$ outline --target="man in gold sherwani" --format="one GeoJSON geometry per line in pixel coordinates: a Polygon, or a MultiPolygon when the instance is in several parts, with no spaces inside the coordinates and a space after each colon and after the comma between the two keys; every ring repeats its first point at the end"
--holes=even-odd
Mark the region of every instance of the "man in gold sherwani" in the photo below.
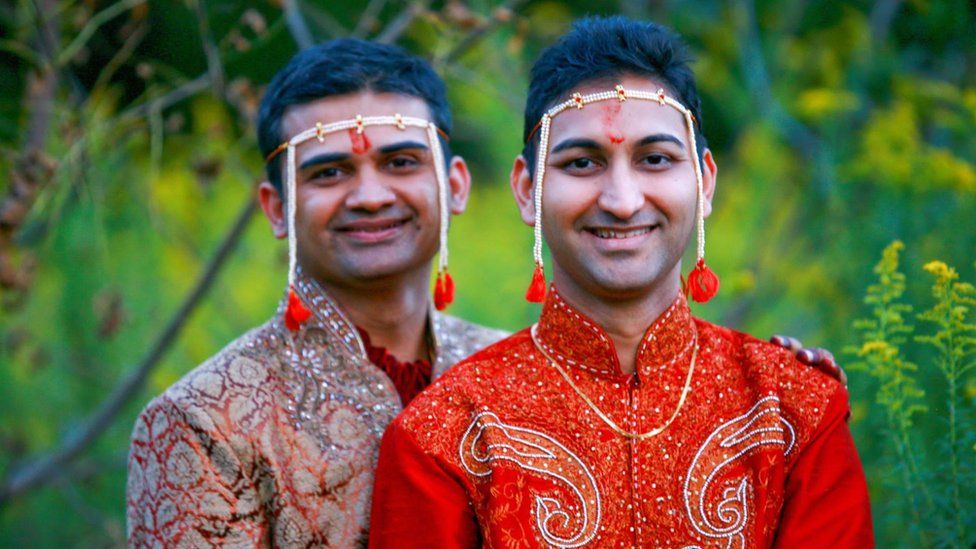
{"type": "Polygon", "coordinates": [[[273,79],[263,100],[259,121],[260,147],[268,158],[268,181],[260,186],[259,199],[277,238],[290,238],[289,289],[272,319],[236,340],[152,401],[135,422],[129,461],[127,516],[130,546],[364,546],[374,471],[380,435],[404,405],[448,366],[505,335],[435,311],[428,293],[432,259],[440,246],[436,308],[449,303],[454,286],[446,272],[446,225],[449,213],[462,213],[471,182],[464,161],[445,148],[451,124],[443,83],[427,63],[398,48],[353,40],[338,40],[301,52],[273,79]],[[315,136],[297,146],[278,148],[309,128],[319,128],[315,136]],[[327,124],[352,120],[347,129],[327,130],[327,124]]]}

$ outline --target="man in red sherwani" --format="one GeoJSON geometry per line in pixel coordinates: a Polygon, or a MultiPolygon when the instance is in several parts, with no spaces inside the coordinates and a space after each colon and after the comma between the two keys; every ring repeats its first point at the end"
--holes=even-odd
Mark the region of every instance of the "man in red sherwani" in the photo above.
{"type": "Polygon", "coordinates": [[[539,58],[533,70],[525,121],[526,147],[514,163],[511,182],[524,221],[536,228],[536,271],[527,298],[545,301],[538,323],[464,360],[423,393],[392,423],[382,442],[374,496],[370,543],[374,547],[869,547],[873,544],[868,496],[862,468],[847,425],[848,395],[840,381],[803,365],[787,350],[692,316],[682,290],[681,257],[693,234],[698,238],[697,262],[688,277],[686,292],[705,302],[718,290],[718,279],[704,263],[704,218],[710,214],[717,169],[701,133],[700,103],[680,40],[658,25],[611,18],[584,20],[539,58]],[[553,285],[545,291],[540,239],[543,235],[553,255],[553,285]]]}

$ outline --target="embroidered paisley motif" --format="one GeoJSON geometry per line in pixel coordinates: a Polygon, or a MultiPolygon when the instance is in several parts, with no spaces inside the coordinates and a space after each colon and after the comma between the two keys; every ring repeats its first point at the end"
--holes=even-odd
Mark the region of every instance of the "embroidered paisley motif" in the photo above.
{"type": "Polygon", "coordinates": [[[750,487],[748,473],[738,478],[727,479],[717,483],[716,479],[738,460],[764,446],[783,446],[785,456],[792,452],[795,442],[795,431],[791,424],[780,415],[779,400],[776,396],[768,396],[758,401],[748,412],[721,425],[711,433],[699,449],[692,462],[685,481],[684,497],[687,512],[695,529],[704,536],[728,540],[727,547],[745,547],[745,538],[743,531],[749,523],[749,507],[750,487]]]}
{"type": "Polygon", "coordinates": [[[503,423],[493,412],[483,411],[475,416],[461,439],[459,450],[461,465],[471,476],[484,477],[491,475],[493,462],[507,461],[522,469],[565,485],[577,496],[580,511],[576,518],[568,510],[572,505],[549,495],[534,494],[536,522],[539,534],[545,542],[557,547],[569,548],[580,547],[593,539],[599,526],[601,509],[600,496],[595,480],[587,467],[577,456],[556,440],[542,432],[503,423]]]}

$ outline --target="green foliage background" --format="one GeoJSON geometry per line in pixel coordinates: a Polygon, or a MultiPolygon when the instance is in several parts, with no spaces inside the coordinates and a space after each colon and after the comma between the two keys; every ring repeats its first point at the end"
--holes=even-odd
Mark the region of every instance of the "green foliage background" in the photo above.
{"type": "Polygon", "coordinates": [[[704,128],[720,167],[715,212],[708,223],[708,257],[724,284],[717,300],[695,311],[705,318],[764,337],[783,332],[837,351],[851,376],[852,425],[871,488],[879,547],[969,546],[976,542],[976,447],[976,379],[973,375],[972,304],[952,285],[974,280],[976,208],[976,6],[965,0],[564,1],[491,2],[368,2],[193,0],[85,1],[21,0],[0,6],[0,329],[0,546],[120,545],[124,542],[125,457],[131,424],[142,405],[236,336],[269,317],[284,287],[285,249],[256,214],[217,279],[159,365],[91,446],[37,487],[10,497],[9,483],[33,461],[71,438],[148,351],[197,279],[263,174],[252,121],[262,87],[298,48],[284,10],[295,8],[316,41],[353,34],[374,38],[407,20],[397,43],[434,60],[448,83],[457,123],[452,146],[470,162],[476,185],[469,209],[452,227],[452,268],[460,293],[452,313],[483,323],[516,330],[532,321],[538,310],[521,299],[531,269],[530,230],[521,224],[506,185],[511,161],[520,149],[521,113],[530,62],[579,16],[614,13],[656,20],[681,32],[692,46],[704,110],[704,128]],[[27,200],[17,190],[31,142],[28,129],[38,116],[36,75],[54,67],[57,85],[34,167],[50,163],[27,200]],[[873,270],[883,249],[896,239],[904,243],[873,270]],[[893,316],[905,329],[888,333],[878,327],[893,316]],[[172,102],[174,89],[191,92],[172,102]]]}

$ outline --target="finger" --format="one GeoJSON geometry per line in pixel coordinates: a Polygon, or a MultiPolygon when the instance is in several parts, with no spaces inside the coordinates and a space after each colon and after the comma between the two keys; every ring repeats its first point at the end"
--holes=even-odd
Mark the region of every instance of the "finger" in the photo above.
{"type": "Polygon", "coordinates": [[[834,361],[825,359],[814,366],[819,370],[837,380],[841,382],[846,388],[847,384],[847,376],[843,369],[834,361]]]}
{"type": "Polygon", "coordinates": [[[814,363],[818,364],[827,362],[827,350],[820,348],[812,348],[808,350],[812,352],[814,363]]]}
{"type": "Polygon", "coordinates": [[[846,373],[835,360],[831,354],[828,361],[826,361],[836,373],[836,378],[846,387],[848,384],[848,378],[846,373]]]}
{"type": "Polygon", "coordinates": [[[816,363],[814,354],[811,349],[801,349],[796,352],[796,356],[799,360],[805,364],[810,365],[815,365],[816,363]]]}
{"type": "Polygon", "coordinates": [[[789,344],[789,348],[795,353],[803,349],[802,342],[798,339],[787,335],[787,337],[789,344]]]}

